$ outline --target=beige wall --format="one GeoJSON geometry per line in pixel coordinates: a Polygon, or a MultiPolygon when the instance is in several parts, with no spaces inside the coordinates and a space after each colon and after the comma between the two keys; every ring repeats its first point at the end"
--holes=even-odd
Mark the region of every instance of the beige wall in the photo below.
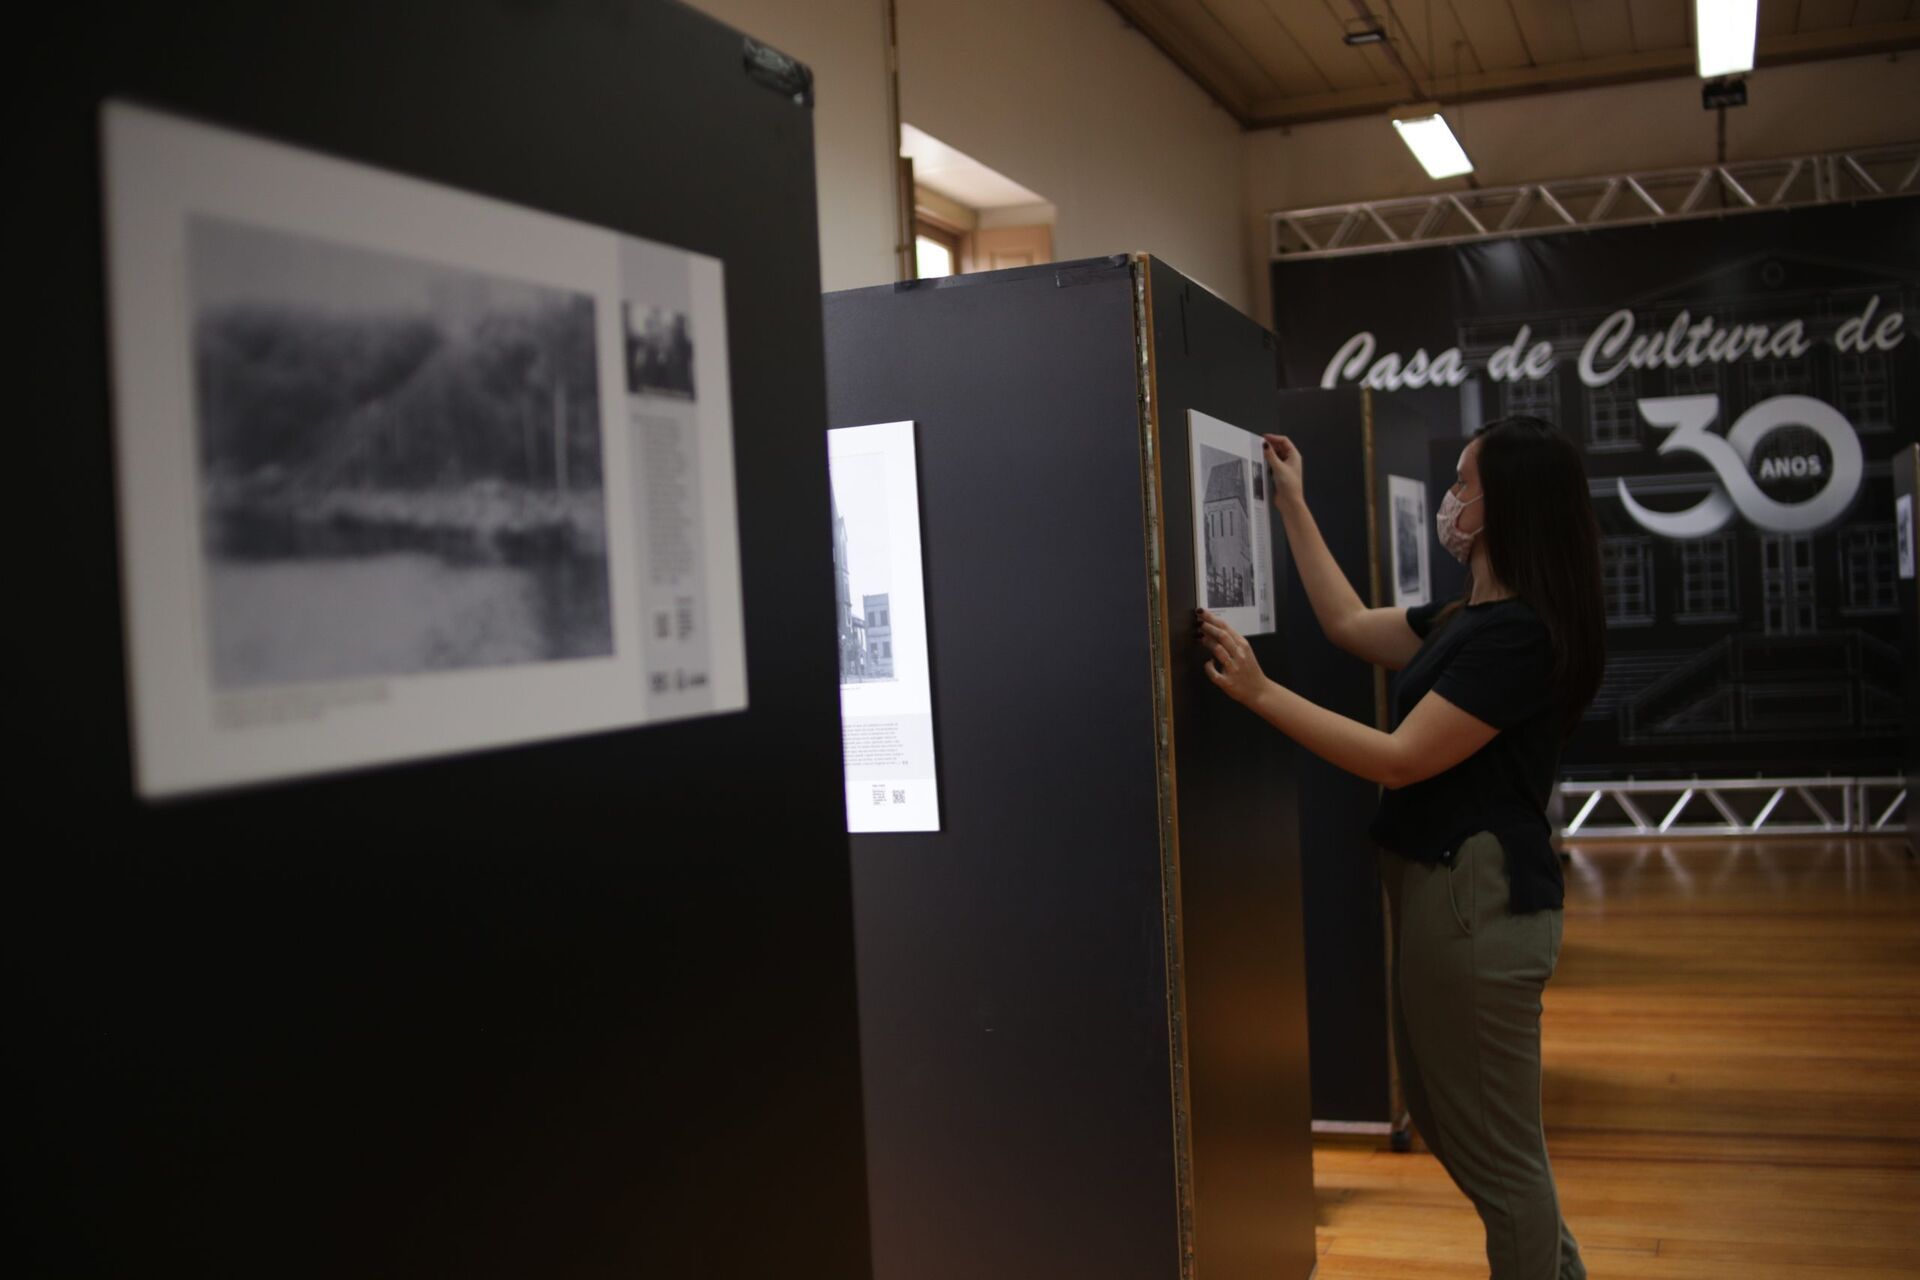
{"type": "Polygon", "coordinates": [[[831,291],[894,281],[894,161],[899,144],[889,122],[884,0],[687,0],[694,7],[809,65],[815,77],[815,140],[818,183],[822,288],[831,291]]]}
{"type": "MultiPolygon", "coordinates": [[[[1465,185],[1428,181],[1380,116],[1246,133],[1102,0],[897,0],[903,118],[1046,197],[1055,206],[1054,253],[1062,259],[1141,250],[1155,253],[1263,321],[1269,316],[1264,215],[1271,210],[1422,193],[1465,185]]],[[[696,7],[810,64],[816,79],[815,123],[823,287],[832,291],[894,280],[894,138],[889,120],[884,0],[688,0],[696,7]]],[[[1450,110],[1483,186],[1712,162],[1716,153],[1715,114],[1699,108],[1699,81],[1688,78],[1474,104],[1450,110]]],[[[1749,76],[1751,104],[1727,112],[1729,159],[1765,158],[1920,138],[1920,54],[1760,69],[1749,76]]]]}
{"type": "MultiPolygon", "coordinates": [[[[1698,80],[1687,78],[1473,104],[1446,112],[1476,166],[1475,178],[1482,186],[1711,163],[1716,159],[1716,113],[1701,109],[1698,80]]],[[[1737,160],[1785,157],[1847,147],[1920,139],[1920,54],[1763,68],[1748,76],[1750,105],[1727,111],[1727,159],[1737,160]]],[[[1245,227],[1256,262],[1252,286],[1257,316],[1269,323],[1266,212],[1465,188],[1464,179],[1436,183],[1425,176],[1382,115],[1246,134],[1248,216],[1245,227]]]]}
{"type": "Polygon", "coordinates": [[[1064,259],[1137,251],[1150,251],[1243,309],[1250,305],[1250,264],[1243,228],[1243,134],[1224,111],[1101,0],[898,0],[902,118],[1036,192],[1055,206],[1054,255],[1064,259]]]}

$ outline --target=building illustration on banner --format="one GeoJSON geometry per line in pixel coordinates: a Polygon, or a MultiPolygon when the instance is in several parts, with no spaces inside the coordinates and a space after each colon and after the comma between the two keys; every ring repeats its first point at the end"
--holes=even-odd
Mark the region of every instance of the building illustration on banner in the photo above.
{"type": "MultiPolygon", "coordinates": [[[[1674,299],[1603,313],[1575,312],[1522,327],[1526,356],[1507,356],[1510,379],[1478,388],[1486,409],[1546,416],[1583,443],[1600,520],[1610,659],[1588,721],[1612,725],[1622,747],[1800,740],[1828,735],[1893,745],[1901,723],[1895,589],[1897,562],[1887,454],[1893,443],[1895,386],[1890,356],[1907,339],[1903,291],[1856,287],[1782,293],[1731,306],[1674,299]]],[[[1514,324],[1463,324],[1460,349],[1467,368],[1487,368],[1514,339],[1514,324]]]]}
{"type": "MultiPolygon", "coordinates": [[[[1582,448],[1601,531],[1608,659],[1600,692],[1562,757],[1571,775],[1803,769],[1811,752],[1832,768],[1867,773],[1890,770],[1902,751],[1902,656],[1897,602],[1900,556],[1889,459],[1915,438],[1920,394],[1920,228],[1913,201],[1889,201],[1870,209],[1804,210],[1773,219],[1601,231],[1274,264],[1276,321],[1292,386],[1364,386],[1396,397],[1428,419],[1435,465],[1480,425],[1508,414],[1532,414],[1554,423],[1582,448]],[[1385,287],[1425,303],[1388,312],[1366,301],[1385,287]]],[[[1452,565],[1435,562],[1436,588],[1456,589],[1452,565]]]]}

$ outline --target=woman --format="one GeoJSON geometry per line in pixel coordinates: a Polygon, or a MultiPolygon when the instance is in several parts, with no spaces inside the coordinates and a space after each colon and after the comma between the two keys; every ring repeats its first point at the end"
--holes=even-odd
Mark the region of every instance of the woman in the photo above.
{"type": "Polygon", "coordinates": [[[1367,608],[1337,567],[1304,501],[1302,456],[1285,436],[1266,436],[1274,498],[1316,617],[1330,641],[1361,659],[1396,670],[1397,728],[1390,734],[1330,712],[1265,678],[1244,638],[1209,612],[1199,613],[1208,675],[1220,688],[1318,755],[1385,788],[1372,830],[1387,887],[1396,964],[1392,985],[1395,1047],[1409,1110],[1425,1141],[1483,1218],[1493,1280],[1578,1280],[1586,1274],[1573,1237],[1561,1220],[1540,1115],[1540,998],[1560,949],[1563,887],[1545,808],[1557,770],[1559,747],[1594,697],[1604,657],[1597,528],[1581,459],[1570,441],[1538,417],[1510,417],[1483,427],[1460,455],[1456,480],[1436,516],[1440,543],[1469,567],[1467,594],[1457,602],[1411,608],[1367,608]]]}

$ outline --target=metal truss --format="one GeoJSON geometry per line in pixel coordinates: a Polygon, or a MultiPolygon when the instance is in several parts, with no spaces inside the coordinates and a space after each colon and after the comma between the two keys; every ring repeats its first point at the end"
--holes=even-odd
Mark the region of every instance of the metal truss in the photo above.
{"type": "Polygon", "coordinates": [[[1639,838],[1785,836],[1903,833],[1904,822],[1896,822],[1909,802],[1905,778],[1898,777],[1805,777],[1770,779],[1561,782],[1558,791],[1571,818],[1560,833],[1567,838],[1639,838]]]}
{"type": "Polygon", "coordinates": [[[1283,211],[1269,214],[1271,257],[1277,261],[1335,257],[1492,239],[1665,222],[1920,194],[1920,141],[1795,158],[1734,162],[1691,168],[1561,180],[1283,211]]]}

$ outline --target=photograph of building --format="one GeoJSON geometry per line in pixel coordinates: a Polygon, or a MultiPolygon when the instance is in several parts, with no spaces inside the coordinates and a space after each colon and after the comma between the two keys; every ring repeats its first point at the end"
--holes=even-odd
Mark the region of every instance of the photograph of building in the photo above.
{"type": "Polygon", "coordinates": [[[863,608],[867,641],[868,675],[876,679],[887,679],[893,676],[893,632],[890,619],[889,596],[886,592],[863,596],[863,608]]]}
{"type": "Polygon", "coordinates": [[[1206,577],[1205,598],[1208,608],[1237,608],[1253,604],[1253,551],[1248,492],[1248,460],[1202,445],[1200,465],[1206,477],[1204,512],[1206,577]]]}

